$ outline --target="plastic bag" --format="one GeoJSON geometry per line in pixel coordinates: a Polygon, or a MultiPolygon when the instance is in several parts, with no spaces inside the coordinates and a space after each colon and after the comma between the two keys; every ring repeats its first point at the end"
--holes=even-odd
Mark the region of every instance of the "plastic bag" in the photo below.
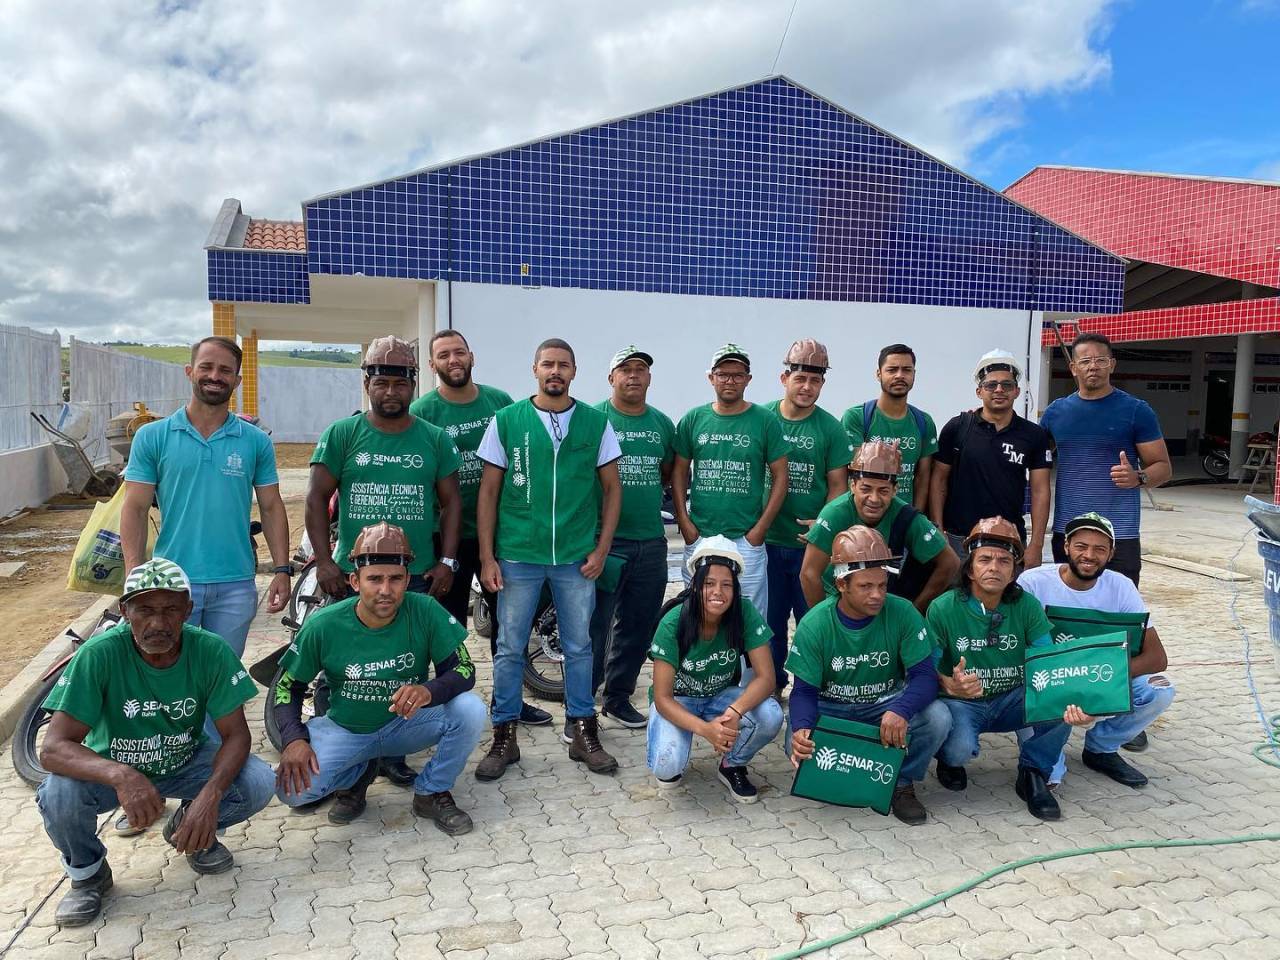
{"type": "MultiPolygon", "coordinates": [[[[126,488],[123,484],[108,502],[96,504],[90,517],[79,537],[68,573],[67,590],[119,595],[122,591],[126,575],[120,529],[126,488]]],[[[146,558],[150,557],[156,538],[154,525],[149,523],[146,558]]]]}

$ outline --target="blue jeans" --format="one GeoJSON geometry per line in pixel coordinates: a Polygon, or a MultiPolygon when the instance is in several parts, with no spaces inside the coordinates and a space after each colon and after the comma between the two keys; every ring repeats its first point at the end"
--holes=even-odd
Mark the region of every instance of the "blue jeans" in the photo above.
{"type": "Polygon", "coordinates": [[[523,675],[533,617],[545,581],[549,582],[555,607],[564,662],[566,717],[571,719],[592,717],[595,713],[592,691],[592,654],[589,627],[595,604],[596,591],[594,582],[585,578],[580,571],[580,563],[542,565],[499,560],[503,586],[498,595],[498,644],[493,666],[493,724],[517,720],[521,712],[523,675]]]}
{"type": "Polygon", "coordinates": [[[789,547],[766,544],[767,566],[766,576],[768,600],[767,622],[773,635],[770,642],[775,672],[775,685],[780,689],[786,686],[790,679],[784,668],[789,646],[788,620],[793,616],[797,625],[809,608],[800,584],[800,574],[805,550],[803,546],[789,547]]]}
{"type": "Polygon", "coordinates": [[[292,807],[314,802],[337,790],[348,789],[357,781],[371,760],[387,757],[403,757],[435,745],[435,753],[418,775],[413,786],[416,794],[429,794],[450,790],[479,740],[487,719],[487,711],[482,700],[472,692],[464,692],[444,704],[420,709],[409,720],[397,716],[373,733],[354,733],[334,722],[328,715],[307,722],[307,731],[321,771],[312,776],[310,788],[296,794],[286,794],[282,788],[275,793],[283,803],[292,807]]]}
{"type": "Polygon", "coordinates": [[[249,628],[256,612],[258,597],[255,579],[251,578],[234,582],[192,584],[191,595],[193,607],[186,622],[216,634],[221,637],[238,657],[243,657],[249,628]]]}
{"type": "MultiPolygon", "coordinates": [[[[1152,674],[1131,678],[1133,711],[1128,714],[1113,716],[1099,721],[1086,733],[1084,747],[1089,752],[1104,753],[1115,752],[1149,726],[1171,704],[1177,690],[1165,674],[1152,674]]],[[[1066,773],[1066,758],[1061,752],[1049,778],[1051,783],[1061,783],[1066,773]]],[[[1020,741],[1027,731],[1019,730],[1020,741]]]]}
{"type": "Polygon", "coordinates": [[[612,592],[597,589],[595,605],[590,624],[593,659],[592,694],[604,684],[603,702],[605,706],[629,701],[635,691],[638,674],[645,661],[664,597],[667,580],[667,543],[665,537],[648,540],[614,539],[610,553],[626,560],[616,589],[612,592]]]}
{"type": "MultiPolygon", "coordinates": [[[[952,724],[951,714],[941,701],[933,700],[924,708],[916,712],[908,722],[909,745],[899,772],[897,785],[908,785],[922,780],[927,772],[929,763],[949,734],[952,724]]],[[[818,714],[864,723],[878,727],[885,712],[894,711],[898,696],[884,701],[870,704],[848,704],[818,698],[818,714]]],[[[790,755],[791,729],[788,721],[786,745],[788,755],[790,755]]]]}
{"type": "MultiPolygon", "coordinates": [[[[60,853],[65,871],[72,880],[85,880],[96,873],[106,856],[106,849],[97,836],[97,816],[118,806],[119,802],[115,789],[105,784],[52,774],[37,789],[37,801],[48,836],[60,853]]],[[[269,804],[275,788],[275,777],[271,767],[251,754],[219,803],[217,826],[219,830],[246,820],[269,804]]],[[[163,797],[190,800],[196,797],[211,777],[214,757],[220,747],[205,742],[184,767],[167,777],[152,782],[163,797]]]]}
{"type": "MultiPolygon", "coordinates": [[[[756,547],[749,543],[745,537],[738,537],[732,541],[743,557],[744,569],[739,578],[742,595],[752,602],[761,616],[767,620],[769,595],[767,577],[767,568],[768,560],[765,546],[756,547]]],[[[681,568],[683,581],[686,586],[692,581],[686,565],[701,541],[701,537],[692,544],[685,544],[681,568]]]]}
{"type": "MultiPolygon", "coordinates": [[[[941,699],[952,714],[952,729],[937,755],[946,765],[964,767],[970,759],[979,756],[979,735],[990,732],[1013,732],[1027,726],[1024,717],[1024,690],[1021,685],[990,700],[941,699]]],[[[1061,720],[1031,725],[1032,734],[1020,742],[1019,766],[1038,770],[1047,780],[1070,734],[1071,727],[1061,720]]]]}
{"type": "MultiPolygon", "coordinates": [[[[647,734],[647,765],[659,779],[670,780],[682,774],[687,766],[692,746],[693,733],[683,729],[661,716],[656,707],[650,704],[647,734]]],[[[738,738],[723,761],[725,766],[745,766],[754,755],[777,736],[783,721],[782,707],[771,697],[744,714],[740,721],[738,738]]],[[[731,686],[713,697],[696,697],[676,696],[674,700],[699,719],[710,720],[720,716],[741,696],[743,687],[731,686]]]]}

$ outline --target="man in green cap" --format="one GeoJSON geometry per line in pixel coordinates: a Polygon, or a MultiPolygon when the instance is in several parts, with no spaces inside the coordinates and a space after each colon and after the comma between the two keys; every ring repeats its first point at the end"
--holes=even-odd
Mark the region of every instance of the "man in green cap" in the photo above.
{"type": "Polygon", "coordinates": [[[125,621],[88,640],[73,657],[43,706],[52,713],[39,758],[50,774],[36,793],[46,830],[72,883],[54,915],[58,926],[80,926],[94,921],[113,882],[106,849],[97,836],[96,816],[120,805],[133,826],[145,829],[163,814],[167,796],[182,800],[162,834],[199,875],[229,871],[234,859],[215,833],[252,816],[271,800],[274,777],[268,764],[250,754],[251,740],[242,705],[258,692],[238,657],[219,636],[184,622],[192,609],[191,586],[185,571],[170,561],[155,557],[134,568],[127,577],[120,603],[125,621]],[[220,741],[212,741],[204,732],[206,716],[211,717],[220,741]]]}
{"type": "Polygon", "coordinates": [[[664,484],[669,480],[673,459],[674,423],[663,413],[647,403],[653,357],[632,344],[617,351],[612,359],[608,378],[613,395],[597,405],[611,424],[622,452],[618,467],[622,498],[618,526],[610,551],[611,563],[621,567],[616,583],[597,580],[596,604],[590,626],[593,654],[593,692],[603,686],[602,716],[629,728],[644,728],[648,721],[630,702],[656,626],[667,583],[667,542],[661,510],[664,484]]]}
{"type": "Polygon", "coordinates": [[[739,580],[744,594],[764,617],[768,612],[767,555],[764,542],[788,492],[788,447],[778,417],[764,407],[747,402],[743,396],[751,378],[749,355],[739,344],[727,343],[714,352],[708,376],[716,401],[688,411],[677,425],[672,485],[676,521],[686,545],[685,560],[691,557],[700,538],[719,535],[733,540],[745,563],[739,580]]]}

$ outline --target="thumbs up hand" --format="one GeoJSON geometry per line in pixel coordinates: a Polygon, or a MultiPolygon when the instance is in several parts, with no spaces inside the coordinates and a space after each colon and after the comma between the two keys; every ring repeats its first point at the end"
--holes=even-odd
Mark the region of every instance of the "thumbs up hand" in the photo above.
{"type": "Polygon", "coordinates": [[[965,658],[961,655],[950,676],[939,674],[939,681],[944,693],[953,697],[965,699],[972,699],[981,698],[983,689],[982,682],[975,672],[965,670],[965,658]]]}
{"type": "Polygon", "coordinates": [[[1113,482],[1118,488],[1127,489],[1139,486],[1138,472],[1130,463],[1125,452],[1122,450],[1119,455],[1119,463],[1110,468],[1110,475],[1113,482]]]}

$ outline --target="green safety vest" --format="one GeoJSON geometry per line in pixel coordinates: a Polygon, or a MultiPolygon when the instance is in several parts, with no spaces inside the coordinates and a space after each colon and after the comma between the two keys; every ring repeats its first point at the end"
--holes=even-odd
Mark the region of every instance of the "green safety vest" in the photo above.
{"type": "Polygon", "coordinates": [[[495,413],[496,430],[508,460],[499,501],[495,554],[502,560],[543,565],[581,562],[595,548],[600,499],[597,470],[600,443],[608,422],[605,413],[577,402],[558,452],[531,399],[524,399],[495,413]]]}

